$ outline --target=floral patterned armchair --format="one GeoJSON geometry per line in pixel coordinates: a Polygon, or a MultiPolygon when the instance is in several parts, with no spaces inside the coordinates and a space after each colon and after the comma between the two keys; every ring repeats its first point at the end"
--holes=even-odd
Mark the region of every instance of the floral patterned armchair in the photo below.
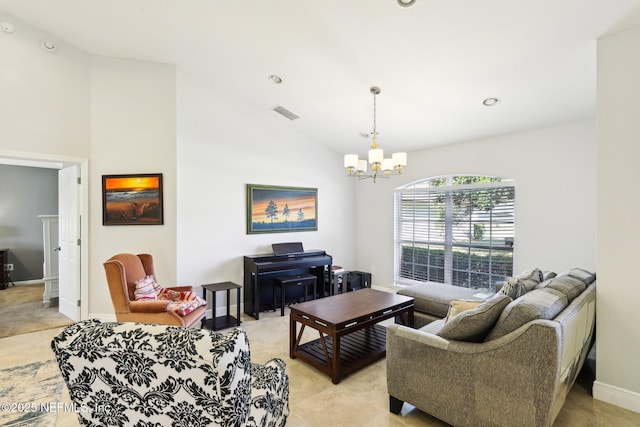
{"type": "Polygon", "coordinates": [[[182,426],[284,426],[289,412],[288,400],[289,386],[284,361],[274,358],[263,365],[251,363],[248,339],[244,331],[237,327],[225,335],[211,331],[170,326],[133,323],[111,323],[89,320],[69,325],[55,337],[51,344],[71,398],[76,407],[81,426],[124,426],[147,427],[182,426]]]}

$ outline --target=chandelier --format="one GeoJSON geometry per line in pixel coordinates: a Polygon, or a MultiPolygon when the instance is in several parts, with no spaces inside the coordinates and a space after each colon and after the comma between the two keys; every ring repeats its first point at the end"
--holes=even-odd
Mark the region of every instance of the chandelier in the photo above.
{"type": "Polygon", "coordinates": [[[344,167],[346,168],[348,176],[355,177],[360,180],[365,179],[372,178],[375,184],[377,178],[388,178],[392,175],[397,175],[402,173],[407,163],[407,156],[405,152],[401,152],[393,153],[391,158],[384,158],[384,154],[377,141],[378,135],[376,124],[376,96],[380,94],[380,88],[374,86],[369,90],[373,95],[373,129],[371,133],[371,144],[368,153],[368,163],[371,164],[371,172],[367,174],[367,160],[361,159],[355,154],[348,154],[344,156],[344,167]]]}

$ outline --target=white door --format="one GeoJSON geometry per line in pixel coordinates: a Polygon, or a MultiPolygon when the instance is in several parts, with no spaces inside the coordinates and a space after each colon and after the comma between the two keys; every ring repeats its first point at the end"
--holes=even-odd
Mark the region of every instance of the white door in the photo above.
{"type": "Polygon", "coordinates": [[[80,198],[79,167],[75,165],[59,171],[59,312],[75,321],[80,321],[80,209],[79,204],[80,198]]]}

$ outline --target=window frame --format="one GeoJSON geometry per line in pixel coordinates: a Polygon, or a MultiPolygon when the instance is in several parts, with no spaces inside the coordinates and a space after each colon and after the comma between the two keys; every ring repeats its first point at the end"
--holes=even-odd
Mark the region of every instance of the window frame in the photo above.
{"type": "MultiPolygon", "coordinates": [[[[402,251],[403,245],[410,244],[416,247],[427,246],[426,253],[431,256],[430,246],[442,246],[442,253],[444,257],[449,259],[444,261],[442,279],[439,283],[447,283],[457,286],[461,286],[453,282],[452,278],[461,272],[468,275],[467,287],[476,287],[471,285],[473,275],[486,275],[484,279],[488,281],[488,286],[477,287],[483,289],[495,290],[495,285],[498,280],[492,266],[493,252],[503,251],[510,254],[510,270],[504,263],[500,264],[510,274],[504,274],[505,278],[513,274],[514,256],[513,246],[515,239],[515,210],[516,184],[514,179],[482,175],[460,174],[451,175],[435,176],[414,181],[395,189],[394,194],[394,284],[400,286],[406,286],[418,283],[433,282],[430,270],[432,268],[431,261],[427,261],[427,269],[426,280],[418,280],[414,278],[403,277],[402,267],[407,264],[402,259],[402,251]],[[406,194],[418,195],[423,193],[427,197],[431,197],[435,194],[456,195],[470,190],[489,191],[501,188],[512,188],[513,195],[507,210],[507,218],[510,214],[511,221],[489,219],[490,233],[500,224],[511,224],[511,235],[504,238],[504,245],[494,244],[491,237],[488,245],[484,244],[480,245],[472,243],[473,227],[474,221],[471,217],[462,223],[469,224],[470,241],[466,243],[454,242],[453,224],[459,225],[455,220],[453,212],[445,213],[444,220],[445,224],[445,235],[444,242],[436,241],[430,238],[432,232],[430,223],[432,216],[431,210],[434,204],[430,199],[425,205],[429,216],[420,221],[416,221],[415,211],[411,222],[410,230],[418,228],[417,223],[427,221],[429,231],[426,232],[427,239],[407,239],[403,234],[403,226],[407,221],[402,221],[402,196],[406,194]],[[468,250],[469,265],[471,265],[471,250],[488,250],[488,265],[486,271],[462,270],[454,268],[454,247],[462,248],[468,250]],[[454,181],[456,177],[499,179],[501,181],[454,185],[454,181]],[[445,179],[445,185],[429,186],[433,181],[445,179]]],[[[490,218],[493,214],[494,208],[488,211],[490,218]]],[[[445,202],[445,212],[447,204],[452,208],[451,202],[445,202]]]]}

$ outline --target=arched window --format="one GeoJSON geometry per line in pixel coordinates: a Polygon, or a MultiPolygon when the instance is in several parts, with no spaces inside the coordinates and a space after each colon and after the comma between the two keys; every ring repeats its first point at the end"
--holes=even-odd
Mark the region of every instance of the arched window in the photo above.
{"type": "Polygon", "coordinates": [[[429,281],[494,291],[495,283],[513,275],[513,264],[515,185],[513,180],[494,177],[449,175],[442,177],[434,177],[412,183],[395,190],[395,281],[398,285],[429,281]]]}

